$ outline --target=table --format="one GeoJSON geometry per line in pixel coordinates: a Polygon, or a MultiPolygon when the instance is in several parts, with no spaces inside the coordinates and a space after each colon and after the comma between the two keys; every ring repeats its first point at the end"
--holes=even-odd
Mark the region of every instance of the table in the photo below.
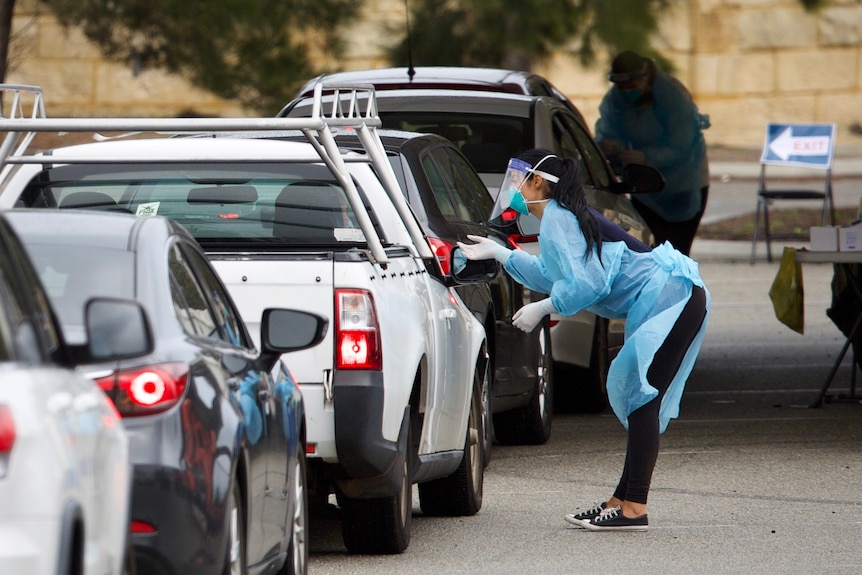
{"type": "MultiPolygon", "coordinates": [[[[852,289],[858,309],[844,344],[816,398],[808,407],[814,408],[820,407],[824,401],[827,391],[847,352],[862,327],[862,284],[859,275],[852,273],[845,273],[849,285],[852,289]]],[[[796,261],[802,263],[829,263],[834,265],[851,264],[862,264],[862,251],[821,251],[797,250],[795,254],[796,261]]],[[[853,365],[851,379],[850,394],[846,396],[842,394],[836,399],[843,401],[857,401],[862,400],[862,396],[858,396],[855,391],[856,385],[857,359],[854,349],[853,365]]]]}

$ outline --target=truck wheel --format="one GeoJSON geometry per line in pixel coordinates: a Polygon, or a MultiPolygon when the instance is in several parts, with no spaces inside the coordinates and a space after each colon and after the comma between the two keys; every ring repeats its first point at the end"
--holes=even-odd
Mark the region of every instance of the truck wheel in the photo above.
{"type": "Polygon", "coordinates": [[[550,343],[550,329],[547,323],[538,332],[538,349],[535,372],[535,384],[528,404],[522,408],[497,414],[495,420],[496,438],[499,443],[507,445],[525,444],[538,445],[546,443],[551,437],[554,397],[554,374],[550,343]]]}
{"type": "Polygon", "coordinates": [[[420,507],[424,514],[430,516],[468,516],[476,514],[482,507],[484,470],[483,439],[484,434],[483,425],[482,384],[478,368],[474,378],[474,388],[468,420],[463,456],[459,467],[449,476],[419,484],[420,507]]]}
{"type": "Polygon", "coordinates": [[[406,455],[402,468],[401,484],[398,493],[393,496],[369,499],[350,498],[342,493],[336,494],[342,511],[342,535],[344,543],[350,553],[359,554],[401,554],[409,545],[411,533],[412,513],[412,439],[409,423],[405,448],[406,455]]]}

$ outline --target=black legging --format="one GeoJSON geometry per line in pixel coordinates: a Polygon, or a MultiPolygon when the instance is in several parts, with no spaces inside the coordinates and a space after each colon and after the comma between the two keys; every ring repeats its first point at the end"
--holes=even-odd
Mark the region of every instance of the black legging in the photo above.
{"type": "Polygon", "coordinates": [[[633,412],[628,417],[628,436],[626,457],[623,472],[614,494],[617,499],[646,504],[652,476],[658,455],[660,434],[659,413],[661,401],[678,370],[691,344],[700,329],[706,313],[706,296],[704,290],[697,286],[693,286],[691,297],[662,345],[657,351],[647,374],[649,384],[658,390],[658,396],[633,412]]]}

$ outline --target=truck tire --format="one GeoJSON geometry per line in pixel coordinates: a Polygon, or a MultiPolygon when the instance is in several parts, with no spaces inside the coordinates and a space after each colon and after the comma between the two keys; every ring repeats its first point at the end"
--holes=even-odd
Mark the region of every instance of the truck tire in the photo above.
{"type": "Polygon", "coordinates": [[[484,443],[482,386],[483,384],[479,365],[474,375],[474,386],[467,426],[467,430],[461,463],[452,475],[419,484],[420,508],[426,516],[468,516],[476,514],[482,507],[484,471],[485,467],[483,449],[484,443]]]}
{"type": "Polygon", "coordinates": [[[539,354],[537,354],[536,379],[528,404],[521,408],[501,413],[495,415],[495,436],[498,442],[505,445],[516,445],[520,444],[539,445],[546,443],[550,439],[552,425],[554,398],[554,375],[549,326],[546,321],[537,332],[539,354]]]}
{"type": "Polygon", "coordinates": [[[406,550],[410,542],[413,504],[412,471],[413,460],[412,449],[412,434],[408,423],[407,441],[404,447],[406,455],[402,467],[401,483],[398,493],[392,496],[368,499],[351,498],[341,493],[337,493],[338,501],[342,511],[342,537],[347,550],[354,554],[398,554],[406,550]]]}

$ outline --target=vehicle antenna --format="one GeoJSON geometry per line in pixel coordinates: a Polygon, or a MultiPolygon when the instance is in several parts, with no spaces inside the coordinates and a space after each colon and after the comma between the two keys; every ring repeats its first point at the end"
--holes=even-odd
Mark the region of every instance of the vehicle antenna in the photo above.
{"type": "Polygon", "coordinates": [[[408,66],[408,73],[407,71],[411,83],[416,72],[413,65],[412,58],[411,32],[410,27],[408,0],[405,0],[405,14],[407,38],[408,66]]]}

